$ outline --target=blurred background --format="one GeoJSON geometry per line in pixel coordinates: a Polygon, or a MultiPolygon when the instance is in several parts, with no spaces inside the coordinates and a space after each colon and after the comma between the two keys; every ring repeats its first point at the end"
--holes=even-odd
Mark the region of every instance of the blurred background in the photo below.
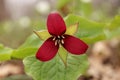
{"type": "MultiPolygon", "coordinates": [[[[78,15],[79,15],[88,19],[91,20],[104,23],[112,21],[113,19],[116,15],[120,15],[120,0],[0,0],[0,44],[10,48],[17,49],[26,39],[29,36],[33,33],[33,30],[37,30],[44,29],[46,25],[46,23],[47,15],[52,11],[58,11],[64,16],[62,17],[66,16],[71,13],[78,15]]],[[[120,80],[120,36],[107,40],[98,42],[90,45],[91,46],[88,52],[90,66],[86,74],[80,77],[78,80],[120,80]]],[[[31,78],[26,75],[25,74],[23,65],[21,60],[9,60],[11,61],[0,62],[0,80],[32,80],[32,78],[31,78]]]]}

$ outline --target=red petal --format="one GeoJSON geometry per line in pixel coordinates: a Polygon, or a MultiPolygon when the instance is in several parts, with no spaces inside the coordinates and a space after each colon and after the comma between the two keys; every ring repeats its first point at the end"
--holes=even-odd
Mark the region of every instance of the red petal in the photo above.
{"type": "Polygon", "coordinates": [[[51,13],[48,15],[47,24],[48,31],[51,35],[55,35],[56,36],[64,34],[66,30],[66,26],[64,21],[62,17],[57,13],[51,13]]]}
{"type": "Polygon", "coordinates": [[[52,37],[48,39],[47,39],[39,49],[36,55],[36,58],[42,61],[47,61],[52,59],[56,54],[58,50],[59,46],[60,45],[56,45],[55,47],[55,42],[54,42],[52,37]]]}
{"type": "Polygon", "coordinates": [[[81,40],[75,37],[69,35],[65,35],[64,44],[63,45],[66,50],[71,53],[74,54],[78,55],[81,54],[85,53],[88,48],[88,45],[81,40]]]}

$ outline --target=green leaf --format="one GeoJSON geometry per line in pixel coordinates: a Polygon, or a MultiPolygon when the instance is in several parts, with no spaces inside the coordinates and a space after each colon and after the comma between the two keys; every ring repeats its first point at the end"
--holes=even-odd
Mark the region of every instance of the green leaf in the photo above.
{"type": "Polygon", "coordinates": [[[84,2],[84,0],[82,0],[81,3],[81,4],[82,5],[78,6],[79,4],[80,3],[76,3],[78,4],[76,7],[80,7],[80,9],[78,10],[81,10],[82,15],[85,16],[89,17],[91,15],[92,11],[92,3],[91,2],[93,1],[89,2],[84,2]]]}
{"type": "Polygon", "coordinates": [[[103,34],[98,34],[100,35],[94,35],[94,36],[79,38],[89,44],[90,42],[90,44],[95,42],[101,40],[105,39],[107,37],[103,34]]]}
{"type": "Polygon", "coordinates": [[[67,30],[65,34],[74,35],[77,31],[78,27],[78,23],[77,23],[73,25],[72,25],[69,27],[67,27],[67,30]]]}
{"type": "Polygon", "coordinates": [[[11,48],[5,47],[1,44],[0,45],[0,61],[4,61],[12,59],[11,58],[11,54],[13,50],[11,48]]]}
{"type": "Polygon", "coordinates": [[[0,49],[3,48],[4,48],[3,44],[0,44],[0,49]]]}
{"type": "Polygon", "coordinates": [[[28,38],[25,42],[24,44],[23,44],[17,49],[13,51],[11,57],[13,58],[22,59],[26,57],[31,55],[35,55],[39,47],[41,46],[42,42],[42,41],[38,38],[39,37],[34,34],[33,34],[29,37],[28,38]]]}
{"type": "Polygon", "coordinates": [[[58,0],[57,3],[57,8],[59,9],[63,7],[68,3],[74,0],[58,0]]]}
{"type": "Polygon", "coordinates": [[[119,15],[115,16],[115,17],[112,21],[108,26],[107,28],[112,31],[113,30],[118,29],[120,26],[120,15],[119,15]]]}
{"type": "Polygon", "coordinates": [[[105,24],[99,23],[92,21],[90,21],[82,17],[75,15],[72,14],[68,15],[65,19],[66,25],[69,26],[76,23],[79,23],[78,30],[76,34],[76,36],[80,38],[81,39],[82,37],[83,41],[84,39],[86,43],[87,42],[91,44],[91,43],[101,40],[106,39],[105,33],[104,32],[104,28],[105,24]],[[88,39],[91,41],[86,41],[88,39]]]}
{"type": "Polygon", "coordinates": [[[115,18],[111,21],[113,22],[109,23],[110,24],[106,27],[105,32],[109,40],[109,38],[117,37],[120,37],[119,34],[120,36],[120,15],[119,15],[115,16],[115,18]]]}
{"type": "Polygon", "coordinates": [[[38,37],[36,34],[33,34],[29,36],[26,40],[18,49],[28,47],[39,47],[40,46],[42,42],[38,37]]]}
{"type": "Polygon", "coordinates": [[[110,36],[111,38],[115,37],[119,37],[120,39],[120,26],[119,28],[111,32],[110,36]]]}
{"type": "Polygon", "coordinates": [[[42,62],[38,60],[33,56],[30,56],[26,58],[23,60],[25,67],[25,69],[28,75],[31,75],[29,76],[33,77],[34,80],[77,80],[79,76],[85,73],[88,68],[88,63],[87,56],[85,55],[76,56],[70,55],[68,57],[68,63],[67,61],[68,66],[66,67],[65,67],[63,62],[61,60],[58,55],[55,58],[50,61],[46,62],[42,62]]]}
{"type": "Polygon", "coordinates": [[[68,52],[61,46],[59,49],[58,53],[65,66],[67,66],[67,60],[68,52]]]}
{"type": "Polygon", "coordinates": [[[49,38],[51,36],[47,30],[43,30],[39,31],[34,31],[34,32],[40,39],[45,40],[49,38]]]}
{"type": "Polygon", "coordinates": [[[31,55],[35,55],[38,49],[37,47],[27,47],[25,48],[21,48],[13,51],[12,55],[11,56],[12,58],[21,59],[25,58],[26,57],[31,55]]]}

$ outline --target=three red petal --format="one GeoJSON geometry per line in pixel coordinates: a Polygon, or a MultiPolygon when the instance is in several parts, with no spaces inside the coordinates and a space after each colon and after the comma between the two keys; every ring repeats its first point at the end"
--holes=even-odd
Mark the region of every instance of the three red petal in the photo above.
{"type": "Polygon", "coordinates": [[[64,21],[62,17],[57,13],[51,13],[48,15],[47,24],[48,31],[51,35],[58,36],[64,34],[66,30],[66,26],[64,21]]]}
{"type": "MultiPolygon", "coordinates": [[[[52,13],[48,15],[47,24],[48,31],[51,35],[56,36],[60,36],[64,34],[66,30],[66,26],[64,21],[62,17],[57,13],[52,13]]],[[[69,52],[73,54],[78,55],[85,53],[88,48],[88,45],[78,38],[74,37],[70,35],[66,35],[65,33],[64,37],[66,37],[62,40],[64,40],[64,44],[62,44],[65,49],[69,52]]],[[[47,39],[39,49],[37,52],[36,57],[38,59],[42,61],[46,61],[50,60],[55,56],[58,51],[59,47],[59,45],[55,45],[55,40],[53,40],[53,37],[51,37],[47,39]]]]}
{"type": "Polygon", "coordinates": [[[42,61],[46,61],[50,60],[55,56],[58,51],[59,45],[56,45],[55,47],[55,42],[54,42],[52,37],[51,37],[45,41],[42,45],[37,52],[36,57],[38,59],[42,61]]]}
{"type": "Polygon", "coordinates": [[[88,48],[88,45],[78,38],[68,35],[65,35],[65,37],[63,47],[69,52],[73,54],[79,55],[85,53],[88,48]]]}

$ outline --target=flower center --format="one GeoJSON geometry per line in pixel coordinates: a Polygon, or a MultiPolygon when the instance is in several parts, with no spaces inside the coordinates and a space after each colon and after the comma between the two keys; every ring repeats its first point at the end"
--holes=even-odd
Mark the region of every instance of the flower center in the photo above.
{"type": "Polygon", "coordinates": [[[64,40],[62,39],[66,38],[62,35],[60,36],[55,36],[53,37],[53,41],[55,41],[55,46],[59,44],[64,44],[64,40]]]}

